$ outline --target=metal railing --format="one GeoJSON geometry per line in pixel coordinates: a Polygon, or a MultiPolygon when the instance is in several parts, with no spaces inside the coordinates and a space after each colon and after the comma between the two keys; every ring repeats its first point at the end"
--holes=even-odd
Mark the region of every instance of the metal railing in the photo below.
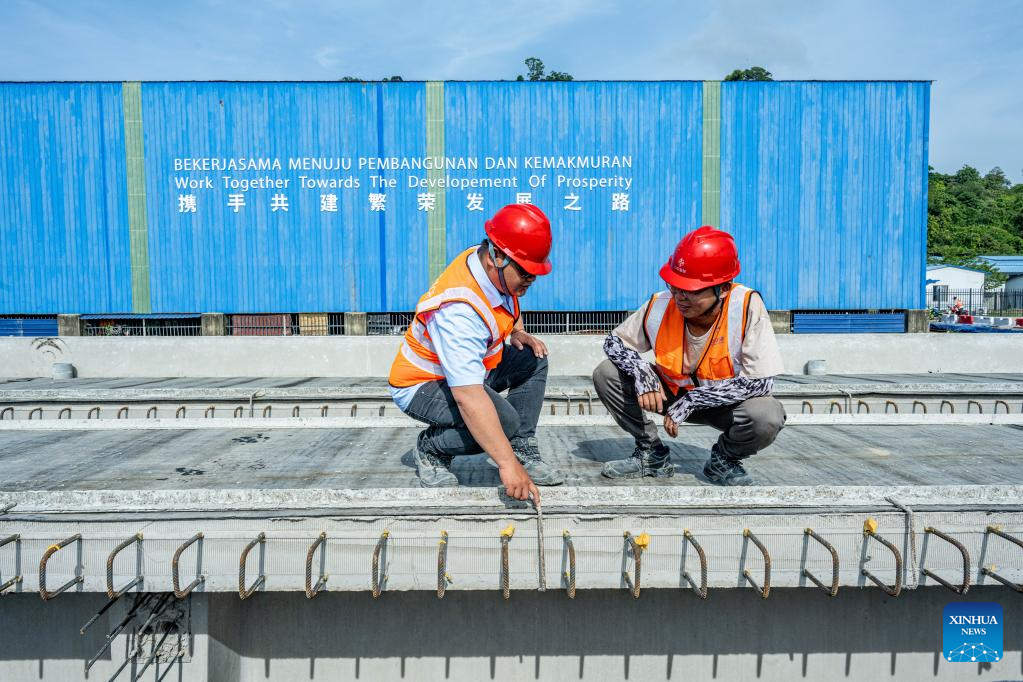
{"type": "Polygon", "coordinates": [[[630,315],[632,311],[574,311],[566,312],[544,311],[528,311],[523,313],[523,322],[528,332],[536,334],[595,334],[604,335],[611,331],[619,325],[630,315]]]}
{"type": "Polygon", "coordinates": [[[1023,291],[988,291],[980,289],[949,289],[939,285],[929,289],[927,297],[927,305],[943,313],[950,311],[957,298],[968,313],[991,316],[1018,317],[1023,316],[1023,291]]]}
{"type": "Polygon", "coordinates": [[[413,312],[378,312],[367,314],[367,335],[403,335],[413,319],[413,312]]]}
{"type": "Polygon", "coordinates": [[[342,335],[345,330],[343,313],[276,313],[272,314],[236,314],[227,316],[226,325],[226,333],[230,336],[290,336],[294,335],[309,336],[342,335]]]}
{"type": "Polygon", "coordinates": [[[135,337],[164,336],[201,336],[201,317],[197,317],[166,319],[130,318],[88,319],[84,320],[84,335],[92,337],[131,336],[135,337]]]}

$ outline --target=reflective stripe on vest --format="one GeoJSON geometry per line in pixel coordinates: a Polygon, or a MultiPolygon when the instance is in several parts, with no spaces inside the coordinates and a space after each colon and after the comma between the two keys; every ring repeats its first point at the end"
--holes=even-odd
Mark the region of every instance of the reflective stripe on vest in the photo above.
{"type": "Polygon", "coordinates": [[[483,359],[484,367],[488,370],[495,368],[500,362],[503,355],[504,341],[512,331],[519,314],[518,300],[514,299],[514,313],[507,311],[503,306],[491,307],[483,291],[468,266],[468,258],[476,256],[477,248],[473,247],[460,254],[445,270],[430,289],[417,303],[415,315],[406,332],[400,349],[390,370],[389,383],[396,387],[406,387],[433,380],[444,379],[443,370],[423,317],[448,303],[459,302],[468,304],[481,318],[490,332],[488,347],[483,359]]]}
{"type": "MultiPolygon", "coordinates": [[[[708,334],[701,357],[696,362],[695,373],[701,385],[715,385],[739,375],[742,369],[742,345],[745,334],[749,302],[754,291],[742,285],[733,284],[722,303],[718,316],[708,334]]],[[[694,370],[684,367],[684,356],[687,334],[683,316],[675,305],[671,293],[663,290],[651,298],[644,320],[644,330],[653,349],[658,373],[675,392],[694,388],[690,375],[694,370]]]]}

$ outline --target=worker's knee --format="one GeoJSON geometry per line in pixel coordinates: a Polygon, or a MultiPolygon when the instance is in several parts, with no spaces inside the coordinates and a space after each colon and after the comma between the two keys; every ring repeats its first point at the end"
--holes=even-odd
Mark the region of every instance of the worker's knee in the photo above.
{"type": "Polygon", "coordinates": [[[749,427],[752,432],[753,440],[763,447],[773,442],[785,424],[786,414],[783,405],[776,399],[769,396],[754,398],[746,401],[742,406],[749,421],[749,427]]]}
{"type": "Polygon", "coordinates": [[[619,379],[618,369],[610,360],[606,359],[594,369],[592,376],[592,381],[598,393],[604,392],[612,381],[619,379]]]}

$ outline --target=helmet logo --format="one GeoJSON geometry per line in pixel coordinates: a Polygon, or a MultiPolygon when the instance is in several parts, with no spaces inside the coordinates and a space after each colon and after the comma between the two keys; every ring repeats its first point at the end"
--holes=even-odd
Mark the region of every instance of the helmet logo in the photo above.
{"type": "Polygon", "coordinates": [[[675,270],[683,275],[685,272],[685,262],[683,257],[679,257],[676,262],[675,270]]]}

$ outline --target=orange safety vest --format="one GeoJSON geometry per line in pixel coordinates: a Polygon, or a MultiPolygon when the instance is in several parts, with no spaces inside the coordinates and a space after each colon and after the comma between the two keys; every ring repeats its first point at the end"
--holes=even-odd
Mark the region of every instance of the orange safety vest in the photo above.
{"type": "Polygon", "coordinates": [[[664,381],[676,392],[689,390],[696,387],[690,375],[695,374],[701,385],[714,385],[737,376],[742,368],[742,346],[746,331],[749,302],[755,290],[733,283],[722,303],[721,309],[709,333],[701,356],[695,364],[695,369],[683,365],[687,334],[684,317],[675,304],[671,292],[665,291],[654,294],[649,303],[644,319],[644,331],[654,351],[656,369],[664,381]]]}
{"type": "Polygon", "coordinates": [[[502,359],[505,339],[511,334],[520,313],[518,299],[513,297],[515,310],[511,313],[502,306],[492,307],[468,265],[468,258],[476,257],[477,247],[472,247],[459,255],[442,273],[417,304],[415,315],[404,336],[404,340],[392,365],[389,376],[389,384],[400,389],[428,381],[444,379],[444,374],[423,317],[447,303],[460,302],[469,304],[486,324],[490,331],[488,347],[483,363],[487,371],[495,368],[502,359]]]}

